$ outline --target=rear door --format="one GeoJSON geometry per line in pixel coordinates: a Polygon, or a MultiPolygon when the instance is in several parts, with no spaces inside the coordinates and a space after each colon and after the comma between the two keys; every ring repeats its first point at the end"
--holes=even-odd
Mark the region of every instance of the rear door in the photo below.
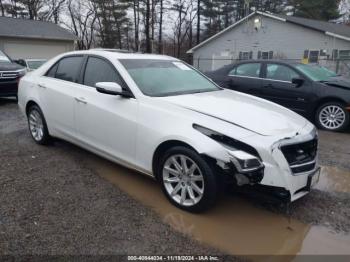
{"type": "Polygon", "coordinates": [[[262,91],[262,95],[265,99],[269,100],[286,107],[296,112],[301,114],[305,114],[309,107],[309,103],[311,98],[311,87],[306,79],[304,83],[301,87],[296,87],[296,85],[292,83],[293,78],[300,78],[305,79],[291,66],[286,64],[274,63],[265,63],[264,68],[264,75],[262,91]]]}
{"type": "Polygon", "coordinates": [[[228,79],[226,87],[237,91],[257,96],[261,96],[261,92],[262,80],[261,78],[262,74],[262,66],[260,62],[253,62],[247,63],[240,64],[233,68],[228,74],[228,79]]]}
{"type": "Polygon", "coordinates": [[[85,68],[80,80],[81,83],[76,94],[76,100],[75,104],[76,112],[76,127],[81,141],[93,149],[106,153],[112,157],[121,160],[134,163],[137,130],[138,104],[136,98],[125,98],[118,96],[104,94],[97,92],[95,85],[99,82],[115,82],[122,86],[125,90],[128,88],[113,64],[105,58],[97,56],[89,56],[84,67],[85,68]]]}
{"type": "Polygon", "coordinates": [[[47,122],[50,129],[54,129],[55,133],[59,133],[60,135],[68,138],[72,138],[76,136],[74,110],[76,88],[80,85],[77,83],[84,57],[82,56],[69,56],[63,58],[58,62],[47,72],[45,76],[41,77],[38,82],[38,88],[40,91],[41,106],[47,122]]]}

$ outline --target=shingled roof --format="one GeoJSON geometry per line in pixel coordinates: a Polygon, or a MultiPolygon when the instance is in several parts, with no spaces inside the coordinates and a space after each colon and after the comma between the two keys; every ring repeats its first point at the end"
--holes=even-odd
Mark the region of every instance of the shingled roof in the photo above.
{"type": "Polygon", "coordinates": [[[343,24],[339,24],[327,22],[316,20],[284,15],[278,15],[270,13],[266,13],[257,11],[252,13],[234,24],[228,27],[215,35],[211,37],[186,52],[189,53],[193,53],[193,51],[199,48],[209,42],[215,39],[226,32],[237,26],[248,19],[257,14],[263,16],[264,16],[284,22],[291,23],[318,31],[334,37],[342,39],[350,42],[350,26],[345,25],[343,24]]]}
{"type": "Polygon", "coordinates": [[[37,21],[26,19],[21,19],[5,17],[0,17],[0,36],[9,37],[13,37],[28,38],[37,39],[60,40],[69,40],[73,41],[78,39],[76,36],[67,30],[51,22],[37,21]]]}
{"type": "Polygon", "coordinates": [[[280,15],[275,15],[284,19],[288,22],[296,24],[316,30],[323,32],[327,32],[339,35],[340,36],[350,37],[350,26],[348,26],[344,24],[340,24],[322,21],[304,18],[292,16],[280,15]]]}

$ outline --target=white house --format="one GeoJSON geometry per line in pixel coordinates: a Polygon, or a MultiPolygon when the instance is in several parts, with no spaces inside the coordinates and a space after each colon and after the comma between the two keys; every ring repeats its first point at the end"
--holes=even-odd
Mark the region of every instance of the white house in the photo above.
{"type": "Polygon", "coordinates": [[[31,58],[38,59],[49,59],[61,53],[74,50],[77,37],[65,29],[53,23],[49,22],[37,21],[5,17],[0,17],[0,49],[9,55],[13,59],[27,59],[31,58]]]}
{"type": "Polygon", "coordinates": [[[213,70],[237,60],[250,59],[290,59],[312,63],[318,62],[323,59],[350,59],[350,27],[345,25],[295,17],[265,13],[257,11],[253,13],[222,31],[189,50],[188,53],[193,54],[193,65],[203,71],[213,70]]]}

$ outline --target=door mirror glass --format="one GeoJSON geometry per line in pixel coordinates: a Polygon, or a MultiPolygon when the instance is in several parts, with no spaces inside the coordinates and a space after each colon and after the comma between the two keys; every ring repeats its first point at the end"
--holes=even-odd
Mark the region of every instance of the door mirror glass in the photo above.
{"type": "Polygon", "coordinates": [[[99,82],[95,84],[97,91],[101,93],[113,95],[122,95],[123,91],[121,86],[117,83],[113,82],[99,82]]]}
{"type": "Polygon", "coordinates": [[[304,79],[298,78],[293,78],[292,81],[293,85],[294,83],[296,88],[297,88],[301,87],[304,83],[304,79]]]}

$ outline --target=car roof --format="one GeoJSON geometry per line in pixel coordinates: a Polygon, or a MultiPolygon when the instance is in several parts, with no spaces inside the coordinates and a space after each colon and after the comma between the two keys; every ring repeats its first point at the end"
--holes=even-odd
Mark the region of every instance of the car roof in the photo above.
{"type": "Polygon", "coordinates": [[[256,60],[241,60],[236,63],[236,64],[253,63],[275,63],[286,64],[293,65],[300,64],[302,63],[298,60],[299,61],[293,60],[287,60],[269,59],[258,59],[256,60]]]}
{"type": "Polygon", "coordinates": [[[26,61],[30,61],[28,62],[33,61],[47,61],[47,59],[23,59],[26,61]]]}
{"type": "Polygon", "coordinates": [[[124,59],[146,59],[165,60],[179,60],[176,58],[164,55],[152,54],[146,54],[138,53],[126,52],[126,50],[110,49],[91,49],[89,50],[79,51],[75,51],[64,54],[67,55],[80,55],[78,54],[97,55],[108,56],[109,58],[124,59]]]}

